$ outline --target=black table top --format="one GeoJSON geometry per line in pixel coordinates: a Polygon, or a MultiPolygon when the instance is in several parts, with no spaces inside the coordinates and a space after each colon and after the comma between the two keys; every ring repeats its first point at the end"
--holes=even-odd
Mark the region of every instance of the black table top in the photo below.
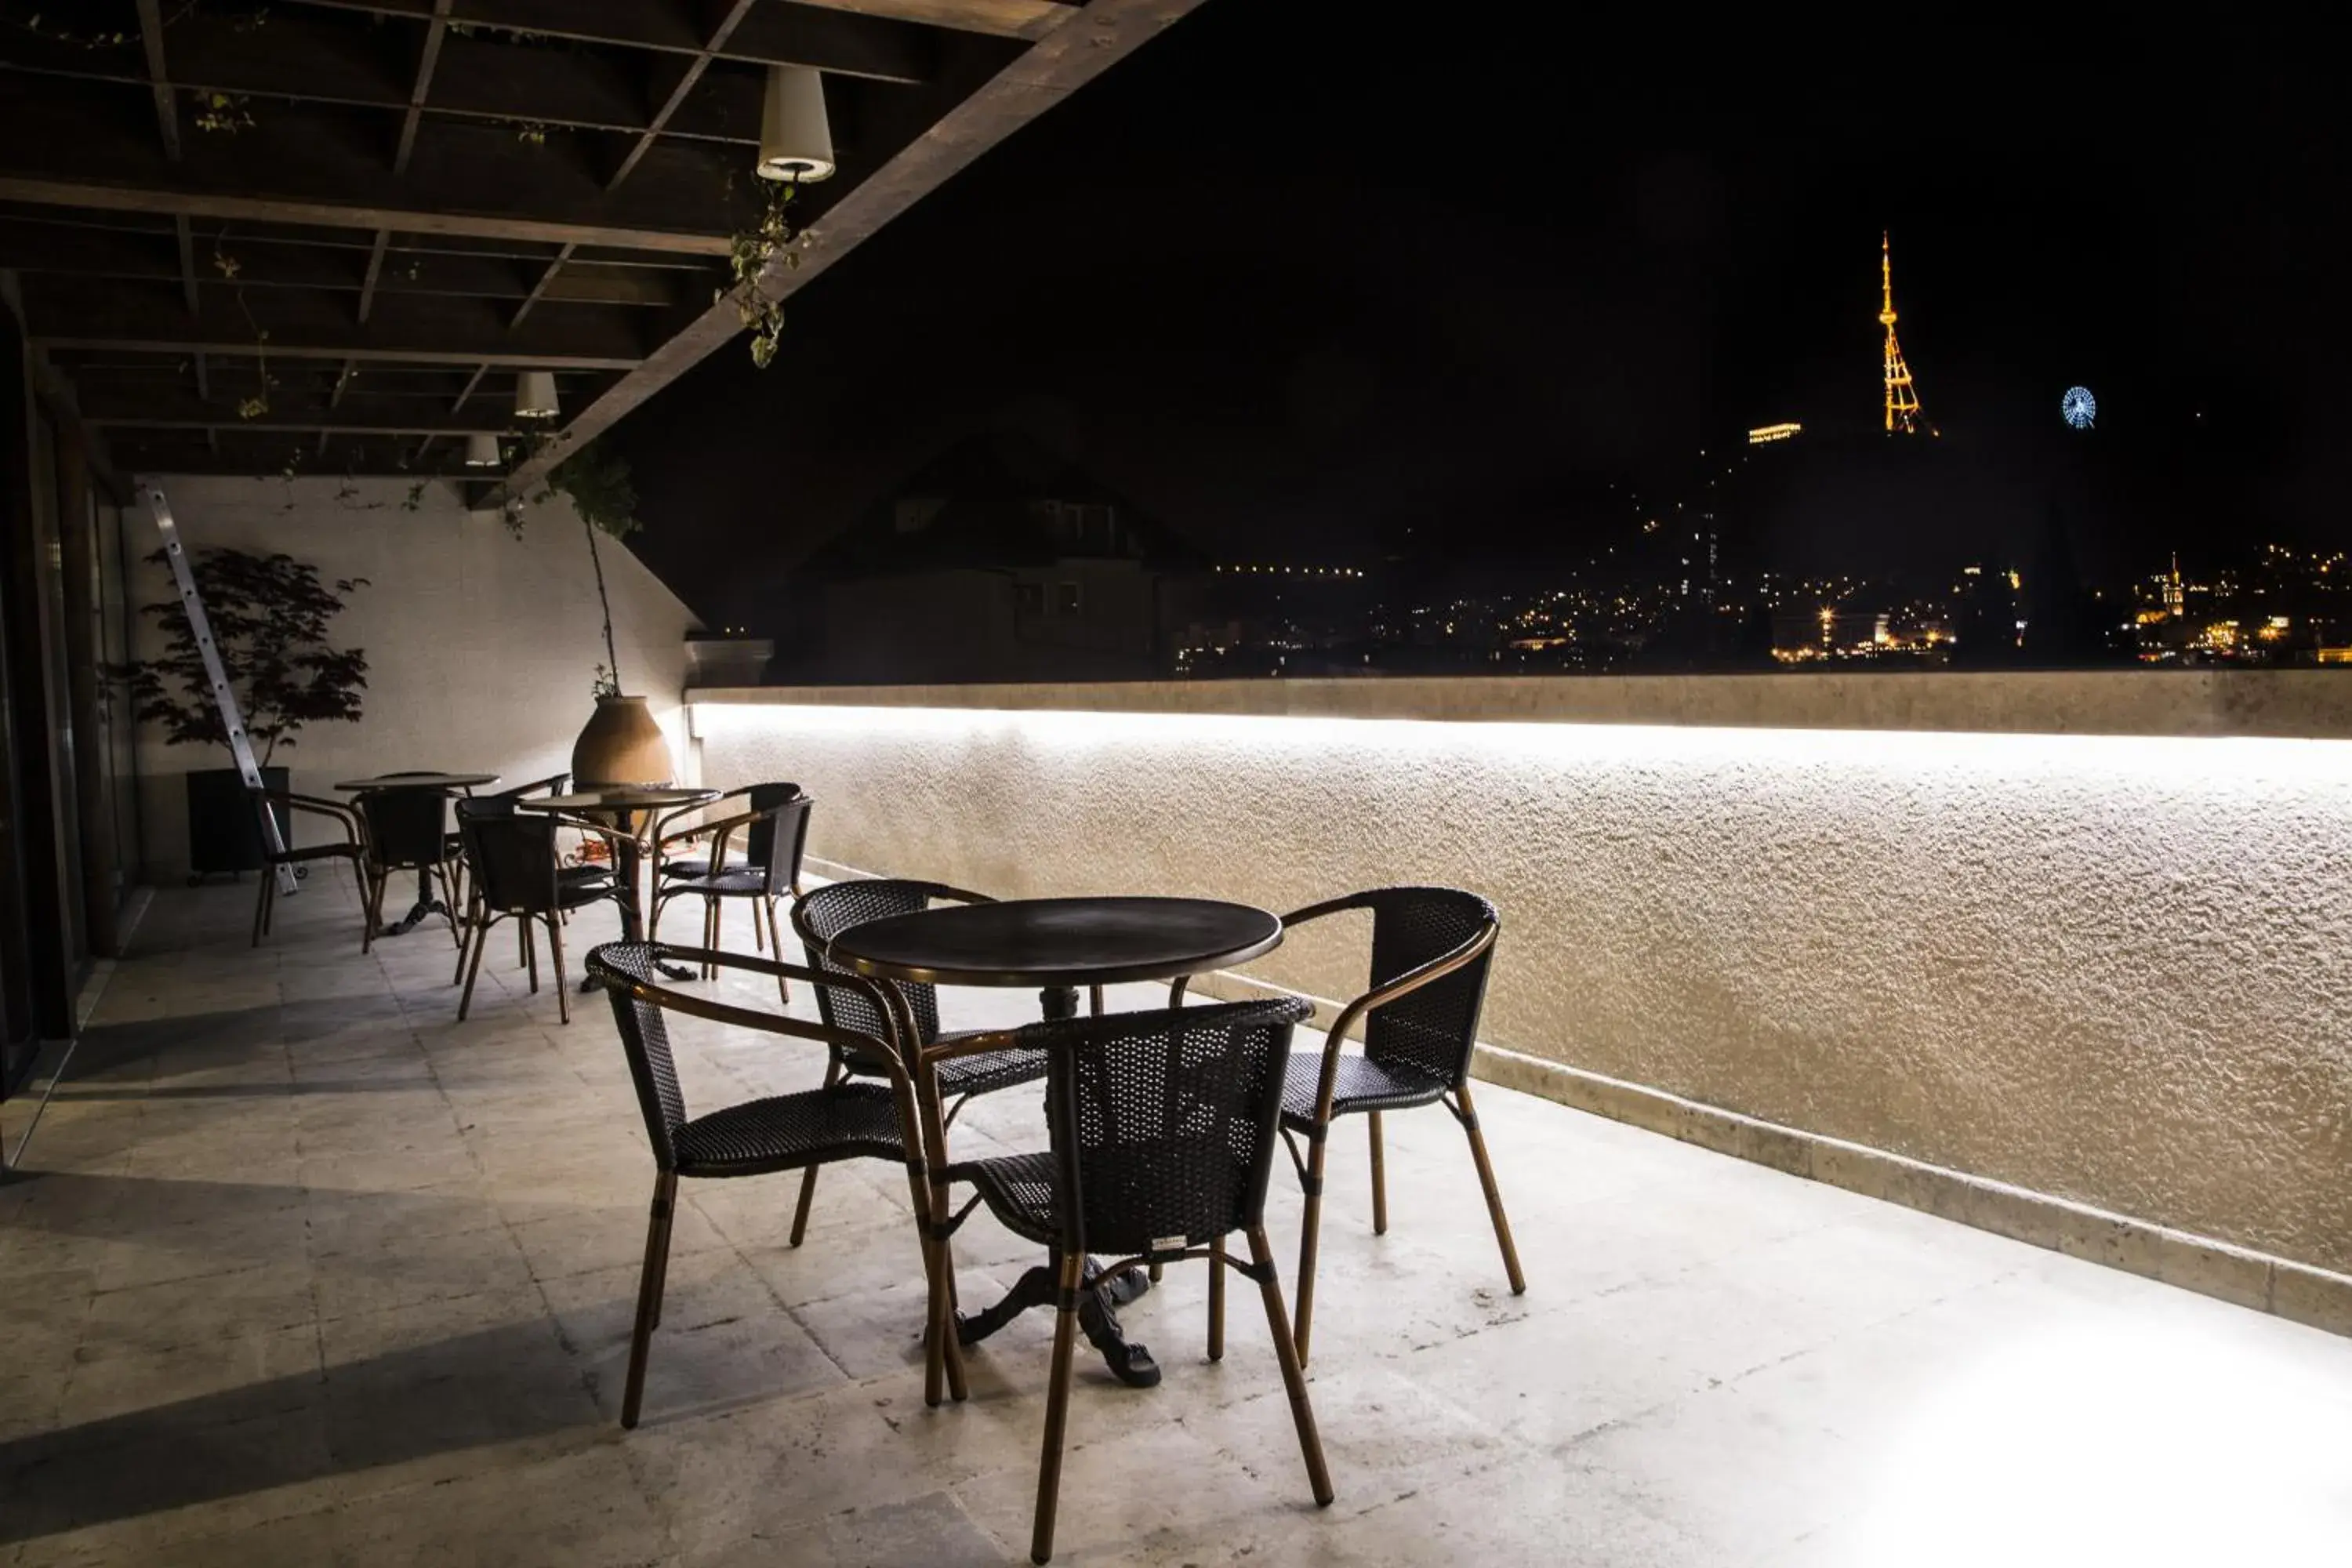
{"type": "Polygon", "coordinates": [[[488,786],[500,781],[497,773],[455,773],[433,772],[419,772],[382,775],[376,777],[337,782],[332,787],[340,791],[370,792],[406,789],[442,791],[488,786]]]}
{"type": "Polygon", "coordinates": [[[720,791],[694,787],[614,785],[588,787],[569,795],[529,797],[517,801],[520,809],[545,812],[584,812],[612,810],[640,810],[706,803],[719,797],[720,791]]]}
{"type": "Polygon", "coordinates": [[[921,983],[985,986],[1081,986],[1174,978],[1246,962],[1277,947],[1284,932],[1278,917],[1251,906],[1195,899],[1141,897],[1049,898],[950,906],[865,922],[840,933],[828,949],[835,961],[868,976],[921,983]]]}

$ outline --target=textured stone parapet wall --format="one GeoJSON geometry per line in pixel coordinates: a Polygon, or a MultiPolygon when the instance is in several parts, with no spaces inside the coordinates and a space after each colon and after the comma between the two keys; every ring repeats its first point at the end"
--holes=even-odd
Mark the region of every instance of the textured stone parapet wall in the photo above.
{"type": "MultiPolygon", "coordinates": [[[[1496,1045],[1786,1125],[2336,1270],[2352,1271],[2352,746],[2336,741],[1799,731],[1553,722],[1454,722],[1103,710],[1080,712],[879,705],[845,690],[836,703],[698,700],[692,712],[709,783],[795,778],[819,797],[812,849],[844,863],[1013,895],[1117,890],[1229,896],[1281,910],[1365,885],[1431,880],[1478,889],[1506,918],[1484,1034],[1496,1045]]],[[[1361,982],[1360,934],[1304,931],[1251,972],[1325,996],[1349,995],[1361,982]]]]}

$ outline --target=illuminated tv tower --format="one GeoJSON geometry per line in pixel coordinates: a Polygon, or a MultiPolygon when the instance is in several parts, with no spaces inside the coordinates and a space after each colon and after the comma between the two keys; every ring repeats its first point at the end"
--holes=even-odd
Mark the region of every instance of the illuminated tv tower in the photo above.
{"type": "Polygon", "coordinates": [[[1878,318],[1885,329],[1884,372],[1885,384],[1885,427],[1887,433],[1916,434],[1921,405],[1899,346],[1895,331],[1896,313],[1892,302],[1890,247],[1887,235],[1882,231],[1882,310],[1878,318]]]}

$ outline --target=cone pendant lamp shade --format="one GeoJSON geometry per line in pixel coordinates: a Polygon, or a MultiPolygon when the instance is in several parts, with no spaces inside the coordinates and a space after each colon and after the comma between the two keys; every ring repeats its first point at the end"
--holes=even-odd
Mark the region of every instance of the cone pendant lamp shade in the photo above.
{"type": "Polygon", "coordinates": [[[546,371],[526,371],[520,375],[514,411],[517,416],[530,418],[553,418],[560,415],[560,406],[553,373],[546,371]]]}
{"type": "Polygon", "coordinates": [[[466,466],[477,468],[496,468],[501,460],[498,437],[485,433],[476,433],[468,436],[465,460],[466,466]]]}
{"type": "Polygon", "coordinates": [[[835,171],[835,154],[824,103],[822,72],[813,68],[774,64],[769,70],[764,101],[757,174],[777,181],[815,182],[830,177],[835,171]]]}

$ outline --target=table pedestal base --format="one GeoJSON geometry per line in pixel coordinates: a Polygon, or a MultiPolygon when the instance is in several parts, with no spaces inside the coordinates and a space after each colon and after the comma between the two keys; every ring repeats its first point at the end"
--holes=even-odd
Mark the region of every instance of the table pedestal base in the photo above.
{"type": "MultiPolygon", "coordinates": [[[[1125,1339],[1114,1309],[1149,1291],[1150,1279],[1141,1268],[1131,1268],[1114,1277],[1106,1277],[1091,1258],[1086,1263],[1077,1325],[1119,1382],[1133,1387],[1151,1387],[1160,1382],[1160,1370],[1146,1346],[1125,1339]]],[[[979,1343],[1032,1308],[1054,1304],[1057,1287],[1057,1270],[1041,1265],[1028,1269],[1001,1300],[984,1311],[957,1315],[958,1342],[966,1346],[979,1343]]]]}

